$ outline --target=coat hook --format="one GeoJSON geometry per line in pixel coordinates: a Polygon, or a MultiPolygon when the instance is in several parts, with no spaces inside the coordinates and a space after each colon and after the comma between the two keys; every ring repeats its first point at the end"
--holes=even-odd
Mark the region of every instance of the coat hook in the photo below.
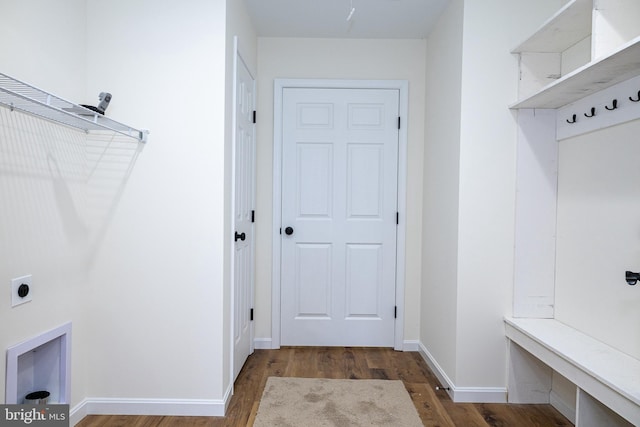
{"type": "Polygon", "coordinates": [[[590,113],[592,114],[589,115],[585,113],[584,116],[587,117],[594,117],[595,115],[596,110],[595,107],[593,107],[590,109],[590,113]]]}
{"type": "Polygon", "coordinates": [[[611,111],[616,109],[618,108],[617,103],[617,99],[613,99],[612,102],[612,106],[613,107],[605,106],[606,109],[611,111]]]}
{"type": "Polygon", "coordinates": [[[631,97],[629,97],[629,100],[633,102],[640,102],[640,91],[638,91],[637,98],[638,99],[634,99],[631,97]]]}
{"type": "Polygon", "coordinates": [[[626,281],[630,286],[634,286],[640,278],[640,273],[628,271],[625,272],[625,277],[626,281]]]}
{"type": "Polygon", "coordinates": [[[572,123],[576,123],[577,119],[576,114],[574,114],[572,115],[572,119],[571,121],[567,119],[566,122],[572,124],[572,123]]]}

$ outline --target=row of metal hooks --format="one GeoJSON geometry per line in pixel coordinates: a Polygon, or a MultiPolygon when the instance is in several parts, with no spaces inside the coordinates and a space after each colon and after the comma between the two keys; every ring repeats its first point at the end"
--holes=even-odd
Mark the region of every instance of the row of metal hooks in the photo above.
{"type": "MultiPolygon", "coordinates": [[[[607,105],[605,107],[606,110],[612,111],[618,108],[618,99],[612,99],[611,106],[607,105]]],[[[588,113],[584,113],[584,116],[588,118],[594,117],[596,114],[596,108],[592,106],[588,113]]],[[[640,92],[639,90],[635,98],[631,96],[627,98],[632,102],[640,102],[640,92]]],[[[572,124],[577,122],[577,115],[573,113],[571,120],[567,119],[566,122],[572,124]]]]}

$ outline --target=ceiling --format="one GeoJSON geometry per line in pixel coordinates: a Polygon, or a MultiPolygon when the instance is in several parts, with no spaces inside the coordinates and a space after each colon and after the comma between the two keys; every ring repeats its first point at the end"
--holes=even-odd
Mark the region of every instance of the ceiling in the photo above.
{"type": "Polygon", "coordinates": [[[449,0],[245,0],[250,15],[259,37],[298,37],[321,38],[401,38],[418,39],[426,37],[449,0]],[[353,6],[355,10],[350,21],[346,21],[353,6]]]}

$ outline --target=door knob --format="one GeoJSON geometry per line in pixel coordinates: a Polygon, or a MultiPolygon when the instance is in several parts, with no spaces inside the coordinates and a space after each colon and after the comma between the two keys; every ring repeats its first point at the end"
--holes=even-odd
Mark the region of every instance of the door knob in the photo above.
{"type": "Polygon", "coordinates": [[[245,233],[244,232],[240,233],[239,234],[236,230],[235,235],[235,241],[237,242],[239,240],[244,241],[246,237],[245,233]]]}
{"type": "Polygon", "coordinates": [[[294,231],[294,230],[291,226],[285,228],[285,234],[288,235],[292,235],[294,231]]]}

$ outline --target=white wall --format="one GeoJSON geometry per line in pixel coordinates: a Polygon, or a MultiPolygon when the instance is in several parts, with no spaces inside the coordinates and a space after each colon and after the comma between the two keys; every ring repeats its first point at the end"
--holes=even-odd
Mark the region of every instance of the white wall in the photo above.
{"type": "Polygon", "coordinates": [[[462,61],[463,0],[453,0],[445,11],[427,40],[427,51],[426,98],[424,166],[423,248],[420,332],[420,341],[450,378],[455,378],[456,368],[458,235],[460,154],[460,117],[462,61]]]}
{"type": "MultiPolygon", "coordinates": [[[[230,62],[235,54],[233,50],[233,37],[238,36],[239,49],[248,68],[254,75],[257,73],[257,44],[258,40],[250,18],[244,1],[227,1],[227,66],[232,67],[228,69],[228,84],[233,83],[233,74],[229,70],[232,70],[233,62],[230,62]]],[[[231,123],[231,115],[229,115],[229,126],[231,123]]],[[[227,100],[231,103],[231,97],[227,100]]],[[[230,90],[231,86],[226,88],[230,90]]]]}
{"type": "Polygon", "coordinates": [[[544,4],[523,1],[491,0],[481,2],[465,1],[463,42],[461,132],[458,270],[458,355],[456,381],[459,386],[492,387],[505,385],[506,353],[502,317],[511,310],[513,279],[514,213],[515,199],[515,149],[516,125],[513,113],[506,108],[517,98],[518,69],[516,57],[509,51],[547,18],[547,13],[540,14],[544,4]]]}
{"type": "Polygon", "coordinates": [[[0,108],[1,161],[0,274],[7,287],[10,279],[31,272],[34,277],[34,302],[9,310],[9,293],[0,298],[0,320],[15,327],[2,329],[0,345],[4,348],[72,319],[74,324],[72,358],[72,407],[88,397],[110,397],[127,404],[127,399],[175,399],[182,402],[220,403],[230,389],[229,294],[229,221],[226,207],[229,201],[230,88],[232,79],[227,60],[232,54],[232,35],[240,34],[255,65],[255,40],[245,9],[236,5],[227,10],[225,1],[191,0],[188,7],[168,0],[109,1],[81,0],[16,2],[1,0],[0,36],[13,42],[0,44],[0,70],[79,103],[95,104],[100,90],[114,94],[106,115],[133,126],[152,129],[148,145],[138,154],[136,142],[122,137],[87,135],[0,108]]]}
{"type": "Polygon", "coordinates": [[[559,142],[559,185],[558,189],[555,318],[600,340],[640,360],[640,285],[628,286],[624,278],[625,270],[640,271],[640,166],[640,147],[637,136],[640,131],[640,120],[594,132],[559,142]]]}
{"type": "Polygon", "coordinates": [[[431,50],[426,62],[437,69],[426,76],[437,97],[427,96],[427,112],[437,109],[443,95],[436,86],[438,78],[457,65],[456,49],[462,49],[460,88],[456,87],[458,76],[452,75],[445,81],[450,90],[447,107],[452,128],[428,126],[432,117],[426,119],[428,152],[445,150],[451,169],[426,171],[425,178],[435,182],[441,173],[448,191],[435,189],[431,183],[425,182],[425,211],[431,206],[441,205],[431,214],[425,213],[425,254],[435,254],[442,247],[450,254],[457,250],[457,266],[453,260],[439,264],[432,260],[424,261],[433,270],[424,272],[423,295],[423,316],[442,315],[450,334],[444,334],[423,321],[425,346],[459,390],[467,388],[478,390],[504,387],[506,356],[502,317],[511,310],[511,293],[513,281],[514,207],[515,199],[515,146],[516,130],[514,114],[507,109],[517,96],[517,59],[508,52],[557,9],[559,1],[540,2],[492,0],[483,2],[453,1],[445,12],[436,32],[426,41],[431,50]],[[458,124],[460,128],[459,149],[459,166],[455,160],[456,148],[445,147],[444,138],[454,139],[458,124]],[[454,51],[440,63],[437,44],[446,39],[454,51]],[[461,46],[457,34],[446,26],[459,22],[461,12],[463,25],[461,46]],[[446,306],[433,308],[443,287],[446,306]],[[459,170],[458,201],[450,199],[456,191],[455,169],[459,170]],[[451,219],[457,214],[457,247],[449,240],[456,237],[455,225],[451,219]],[[460,111],[456,113],[456,96],[460,96],[460,111]],[[440,222],[445,225],[443,229],[435,231],[440,222]],[[429,229],[436,238],[431,242],[429,229]],[[449,359],[455,353],[455,362],[449,359]]]}
{"type": "Polygon", "coordinates": [[[92,265],[90,319],[92,335],[89,397],[205,399],[208,403],[222,399],[228,387],[228,343],[224,327],[229,302],[224,298],[225,250],[225,95],[226,10],[224,1],[191,0],[188,7],[170,0],[116,0],[107,2],[88,0],[87,23],[87,90],[89,94],[108,89],[113,95],[111,116],[151,130],[151,134],[129,177],[102,243],[92,265]]]}
{"type": "Polygon", "coordinates": [[[84,85],[79,83],[85,80],[85,66],[84,57],[86,46],[84,38],[86,9],[85,0],[62,0],[54,2],[43,0],[18,1],[12,0],[0,0],[0,36],[3,41],[0,45],[0,72],[4,73],[68,99],[78,102],[84,101],[84,85]]]}
{"type": "MultiPolygon", "coordinates": [[[[9,347],[69,321],[73,321],[73,371],[81,371],[87,360],[85,351],[87,344],[82,323],[85,313],[82,302],[86,295],[88,264],[85,257],[89,247],[89,234],[93,231],[85,221],[84,203],[86,170],[83,165],[85,133],[58,126],[0,107],[0,325],[0,351],[4,352],[9,347]],[[33,301],[12,309],[9,288],[11,278],[33,274],[32,291],[33,301]]],[[[50,91],[64,98],[83,101],[85,69],[84,62],[85,0],[61,0],[54,3],[47,0],[20,1],[0,0],[0,72],[50,91]]],[[[85,379],[83,375],[74,375],[72,379],[72,401],[76,402],[84,395],[85,379]]],[[[5,402],[5,368],[0,369],[0,401],[5,402]]]]}
{"type": "Polygon", "coordinates": [[[424,40],[383,40],[259,38],[258,49],[258,74],[257,174],[256,267],[256,338],[271,339],[271,276],[272,266],[271,247],[272,237],[273,117],[273,82],[275,78],[380,79],[409,80],[408,160],[407,219],[405,305],[405,340],[417,340],[419,336],[419,311],[421,255],[422,168],[424,129],[422,122],[424,115],[424,77],[425,71],[424,50],[424,40]]]}

